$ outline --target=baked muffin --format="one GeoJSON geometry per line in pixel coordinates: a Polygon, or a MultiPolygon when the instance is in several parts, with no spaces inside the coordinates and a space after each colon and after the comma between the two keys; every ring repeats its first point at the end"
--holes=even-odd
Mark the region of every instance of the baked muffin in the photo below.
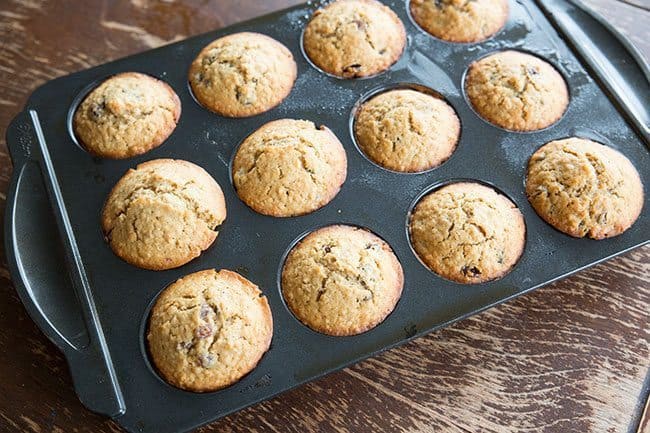
{"type": "Polygon", "coordinates": [[[482,41],[489,38],[503,28],[508,18],[508,0],[410,0],[410,11],[413,18],[420,27],[433,36],[449,42],[462,42],[466,43],[482,41]]]}
{"type": "Polygon", "coordinates": [[[303,120],[281,119],[267,123],[245,139],[237,151],[233,162],[232,175],[234,186],[240,198],[250,207],[258,213],[278,217],[296,216],[312,212],[327,204],[335,197],[345,180],[347,171],[347,159],[342,145],[333,133],[324,126],[317,127],[313,122],[303,120]]]}
{"type": "Polygon", "coordinates": [[[183,160],[157,159],[140,164],[134,169],[129,170],[118,182],[110,193],[103,208],[101,222],[103,232],[114,253],[131,264],[145,269],[162,270],[178,267],[199,256],[201,252],[209,247],[217,237],[217,227],[226,219],[226,209],[223,193],[216,181],[201,167],[183,160]]]}
{"type": "Polygon", "coordinates": [[[643,187],[638,173],[630,161],[623,155],[610,147],[585,139],[573,137],[547,143],[535,152],[529,161],[526,184],[526,192],[531,205],[544,220],[557,229],[574,237],[589,237],[595,239],[603,239],[621,234],[630,227],[640,215],[644,201],[643,187]]]}
{"type": "Polygon", "coordinates": [[[401,295],[403,284],[403,273],[399,261],[387,243],[369,231],[355,227],[343,225],[335,225],[315,230],[298,243],[290,252],[283,267],[281,279],[283,295],[288,306],[297,318],[306,325],[319,332],[331,335],[342,336],[358,334],[373,328],[383,321],[393,310],[401,295]]]}
{"type": "Polygon", "coordinates": [[[532,131],[542,129],[551,125],[560,119],[567,108],[569,100],[567,86],[562,76],[553,66],[535,56],[516,51],[502,51],[483,58],[471,64],[466,75],[465,85],[466,95],[478,114],[488,121],[503,128],[516,131],[532,131]]]}
{"type": "Polygon", "coordinates": [[[507,198],[493,189],[482,184],[470,182],[459,182],[444,186],[431,192],[419,201],[412,213],[409,225],[411,243],[415,251],[425,265],[440,276],[456,282],[468,284],[481,283],[500,278],[509,272],[519,259],[524,249],[525,239],[525,225],[523,216],[516,206],[507,198]]]}
{"type": "Polygon", "coordinates": [[[375,75],[387,69],[400,58],[406,43],[406,33],[402,22],[391,9],[375,0],[338,0],[316,11],[307,25],[303,37],[303,44],[306,54],[317,67],[326,72],[340,77],[351,78],[375,75]]]}
{"type": "Polygon", "coordinates": [[[354,125],[354,131],[357,143],[362,151],[374,162],[390,170],[405,172],[418,172],[436,167],[448,159],[455,150],[460,135],[460,122],[453,108],[442,99],[419,91],[408,89],[399,89],[381,93],[363,104],[357,113],[354,125]]]}
{"type": "Polygon", "coordinates": [[[203,106],[214,112],[227,117],[248,117],[265,112],[280,104],[290,93],[297,76],[297,67],[291,52],[281,43],[267,36],[258,33],[242,32],[219,38],[203,48],[190,67],[189,79],[194,95],[203,106]]]}
{"type": "Polygon", "coordinates": [[[142,154],[162,144],[175,128],[181,114],[181,105],[178,96],[168,84],[145,74],[134,72],[128,72],[115,75],[107,79],[89,93],[77,108],[73,118],[73,130],[80,144],[91,153],[99,157],[117,159],[127,158],[142,154]]]}
{"type": "Polygon", "coordinates": [[[227,270],[205,270],[185,276],[169,286],[160,294],[151,312],[147,337],[149,352],[154,365],[166,381],[179,388],[196,392],[214,391],[231,385],[253,370],[270,346],[273,332],[272,314],[267,299],[256,285],[234,272],[227,270]]]}

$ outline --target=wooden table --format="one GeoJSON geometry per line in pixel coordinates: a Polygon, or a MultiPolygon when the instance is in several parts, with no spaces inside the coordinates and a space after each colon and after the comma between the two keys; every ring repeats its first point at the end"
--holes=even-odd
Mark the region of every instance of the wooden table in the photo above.
{"type": "MultiPolygon", "coordinates": [[[[650,385],[650,247],[645,247],[406,345],[214,423],[202,431],[227,432],[271,431],[374,432],[650,432],[650,420],[641,421],[650,385]]],[[[255,0],[77,1],[3,0],[0,4],[0,123],[0,199],[3,203],[12,169],[4,140],[4,130],[36,86],[55,77],[295,4],[303,0],[255,0]]],[[[12,286],[3,253],[0,281],[0,432],[14,431],[44,433],[85,432],[99,433],[120,431],[115,424],[86,410],[76,398],[64,359],[29,319],[12,286]]],[[[650,59],[650,0],[588,0],[590,4],[626,33],[650,59]]]]}

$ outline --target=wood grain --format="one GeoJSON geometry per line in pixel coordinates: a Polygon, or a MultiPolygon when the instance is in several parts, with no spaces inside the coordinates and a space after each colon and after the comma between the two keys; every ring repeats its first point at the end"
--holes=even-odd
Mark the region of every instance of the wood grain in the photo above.
{"type": "MultiPolygon", "coordinates": [[[[640,417],[648,395],[650,362],[650,247],[645,247],[450,327],[224,419],[205,428],[202,432],[286,432],[297,431],[348,432],[632,432],[639,428],[640,417]]],[[[188,0],[100,2],[4,0],[0,5],[0,127],[3,131],[36,86],[54,77],[294,4],[301,0],[245,1],[188,0]]],[[[117,425],[84,409],[75,396],[64,359],[26,315],[9,278],[3,250],[0,271],[0,432],[118,432],[117,425]]],[[[627,33],[650,58],[650,14],[641,8],[609,0],[587,0],[627,33]]],[[[3,207],[11,168],[3,136],[0,142],[0,201],[3,207]]],[[[650,433],[647,416],[644,428],[650,433]]]]}

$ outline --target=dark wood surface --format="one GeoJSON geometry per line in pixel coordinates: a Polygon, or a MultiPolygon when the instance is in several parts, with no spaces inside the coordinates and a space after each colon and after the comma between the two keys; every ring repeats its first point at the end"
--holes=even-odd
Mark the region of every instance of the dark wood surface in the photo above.
{"type": "MultiPolygon", "coordinates": [[[[623,432],[650,431],[650,422],[640,418],[648,397],[650,360],[650,247],[645,247],[420,339],[214,423],[201,431],[210,432],[320,431],[325,432],[623,432]]],[[[1,0],[0,9],[0,202],[3,207],[12,170],[4,139],[4,130],[36,86],[55,77],[301,2],[297,0],[255,1],[180,0],[80,1],[1,0]]],[[[12,286],[3,251],[0,272],[0,432],[116,432],[120,429],[112,422],[87,411],[76,398],[64,359],[29,319],[12,286]]],[[[588,0],[591,5],[624,31],[638,46],[646,58],[650,58],[650,2],[646,0],[588,0]]]]}

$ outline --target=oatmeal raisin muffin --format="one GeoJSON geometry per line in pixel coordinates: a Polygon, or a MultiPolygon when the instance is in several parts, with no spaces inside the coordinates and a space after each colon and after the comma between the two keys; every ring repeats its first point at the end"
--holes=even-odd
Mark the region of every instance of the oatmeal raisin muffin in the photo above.
{"type": "Polygon", "coordinates": [[[307,25],[303,37],[303,44],[306,54],[317,67],[326,72],[340,77],[351,78],[375,75],[387,69],[400,58],[406,43],[406,33],[402,22],[391,9],[375,0],[337,0],[316,11],[307,25]]]}
{"type": "Polygon", "coordinates": [[[127,72],[115,75],[107,79],[89,93],[77,108],[73,118],[73,129],[76,137],[81,145],[92,154],[103,158],[122,159],[139,155],[159,146],[165,141],[175,128],[181,114],[181,104],[177,95],[169,85],[148,75],[135,72],[127,72]]]}
{"type": "Polygon", "coordinates": [[[322,228],[311,233],[299,242],[289,253],[282,271],[282,292],[288,306],[297,318],[306,325],[319,332],[331,335],[342,336],[358,334],[373,328],[383,321],[393,310],[401,295],[404,280],[401,266],[397,258],[387,243],[369,231],[357,227],[342,225],[335,225],[322,228]]]}
{"type": "Polygon", "coordinates": [[[567,85],[559,72],[548,63],[535,56],[516,51],[502,51],[483,58],[471,64],[466,75],[465,85],[466,95],[478,114],[488,121],[502,128],[517,131],[534,131],[548,127],[560,119],[568,106],[569,100],[567,85]]]}
{"type": "Polygon", "coordinates": [[[217,228],[226,218],[225,200],[220,186],[205,170],[194,164],[183,160],[159,159],[143,163],[128,171],[113,188],[107,199],[102,212],[101,224],[104,235],[115,254],[129,263],[145,269],[162,270],[178,267],[197,257],[214,242],[218,234],[217,228]]]}
{"type": "Polygon", "coordinates": [[[194,95],[203,106],[214,112],[227,117],[248,117],[268,111],[278,105],[289,95],[297,76],[297,67],[292,54],[283,44],[263,34],[247,32],[241,32],[219,38],[203,48],[190,67],[189,79],[194,95]]]}
{"type": "Polygon", "coordinates": [[[557,229],[574,237],[589,237],[595,239],[602,239],[618,235],[631,227],[641,213],[644,201],[643,187],[638,173],[630,161],[618,151],[594,141],[575,137],[548,142],[535,152],[529,161],[526,185],[526,192],[531,205],[544,220],[557,229]]]}
{"type": "Polygon", "coordinates": [[[318,127],[312,122],[303,120],[281,119],[267,123],[245,139],[237,151],[233,162],[232,175],[234,186],[240,198],[250,207],[261,214],[279,217],[297,216],[315,211],[330,202],[337,194],[346,178],[347,168],[347,159],[342,145],[335,135],[325,126],[318,127]]]}
{"type": "Polygon", "coordinates": [[[442,277],[461,283],[469,284],[480,283],[500,278],[509,272],[519,259],[524,249],[525,241],[525,225],[523,216],[517,207],[508,198],[489,187],[478,183],[468,182],[459,182],[447,185],[435,190],[422,198],[417,204],[411,215],[409,226],[411,242],[415,251],[424,264],[442,277]]]}
{"type": "Polygon", "coordinates": [[[147,338],[149,352],[154,365],[166,381],[179,388],[196,392],[210,392],[232,385],[254,369],[270,345],[273,332],[273,321],[267,299],[256,285],[234,272],[227,270],[205,270],[185,276],[169,286],[159,295],[150,315],[147,338]]]}
{"type": "Polygon", "coordinates": [[[508,18],[508,0],[410,0],[410,14],[419,26],[434,37],[451,42],[461,42],[466,43],[479,42],[489,38],[503,28],[508,18]]]}
{"type": "Polygon", "coordinates": [[[373,97],[361,106],[355,118],[354,129],[355,137],[360,149],[374,162],[387,169],[403,172],[419,172],[436,167],[448,159],[454,151],[458,142],[460,133],[460,122],[454,110],[444,99],[412,89],[398,89],[385,92],[373,97]]]}

